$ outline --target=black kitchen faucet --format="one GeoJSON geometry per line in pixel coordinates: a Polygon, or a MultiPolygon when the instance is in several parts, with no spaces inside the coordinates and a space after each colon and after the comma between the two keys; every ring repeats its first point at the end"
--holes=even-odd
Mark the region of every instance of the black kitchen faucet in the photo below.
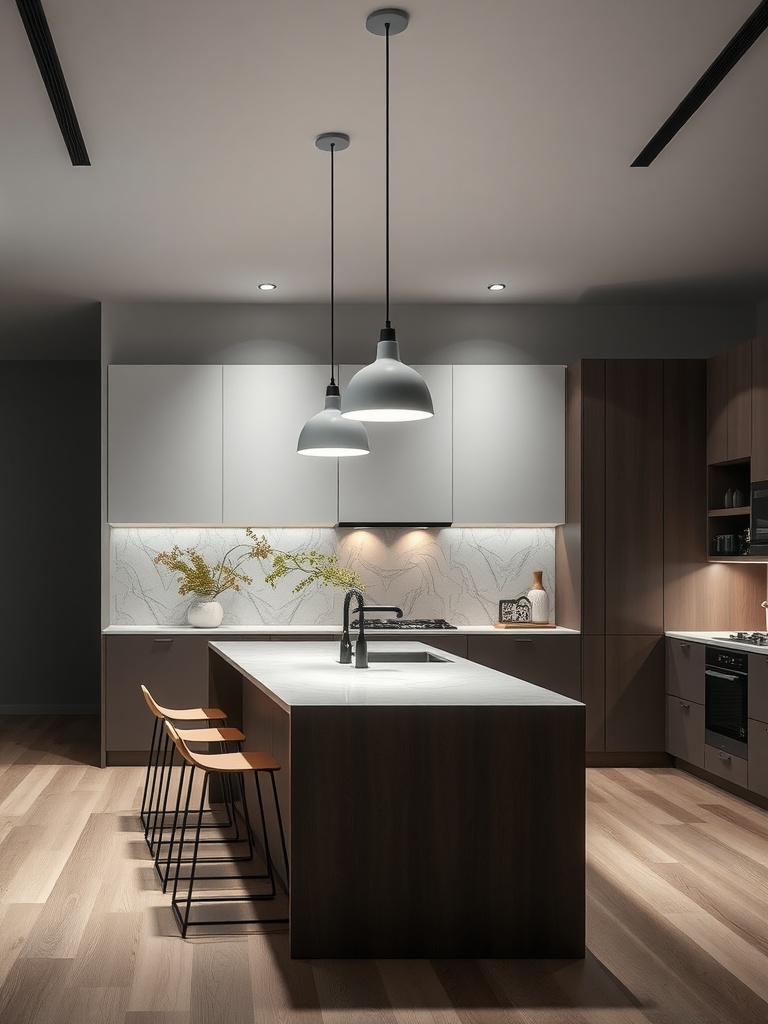
{"type": "Polygon", "coordinates": [[[396,613],[398,618],[402,618],[403,614],[402,609],[396,606],[365,606],[363,592],[356,588],[350,588],[345,596],[343,610],[343,627],[339,660],[341,664],[351,664],[352,647],[349,632],[350,603],[353,599],[357,602],[358,612],[358,636],[355,648],[355,668],[368,668],[367,645],[364,630],[365,612],[382,612],[387,611],[396,613]]]}

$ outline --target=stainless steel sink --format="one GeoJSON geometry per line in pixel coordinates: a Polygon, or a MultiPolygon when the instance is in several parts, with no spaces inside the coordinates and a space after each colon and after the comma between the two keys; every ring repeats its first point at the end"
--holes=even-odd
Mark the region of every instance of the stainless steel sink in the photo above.
{"type": "Polygon", "coordinates": [[[378,651],[374,652],[368,651],[368,660],[369,664],[380,663],[449,663],[451,659],[438,656],[426,651],[378,651]]]}

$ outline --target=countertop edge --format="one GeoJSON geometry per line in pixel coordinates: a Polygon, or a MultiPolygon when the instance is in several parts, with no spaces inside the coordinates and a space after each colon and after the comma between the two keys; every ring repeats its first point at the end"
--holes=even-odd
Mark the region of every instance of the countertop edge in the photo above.
{"type": "MultiPolygon", "coordinates": [[[[177,635],[225,637],[236,635],[279,636],[311,635],[320,638],[341,635],[341,625],[306,626],[252,625],[225,625],[211,630],[182,625],[151,625],[112,625],[102,628],[102,635],[112,636],[127,635],[177,635]]],[[[365,633],[369,639],[383,638],[416,639],[423,637],[492,635],[497,636],[527,637],[580,636],[580,631],[560,626],[543,629],[530,628],[502,629],[490,626],[461,626],[448,630],[370,630],[365,633]]]]}

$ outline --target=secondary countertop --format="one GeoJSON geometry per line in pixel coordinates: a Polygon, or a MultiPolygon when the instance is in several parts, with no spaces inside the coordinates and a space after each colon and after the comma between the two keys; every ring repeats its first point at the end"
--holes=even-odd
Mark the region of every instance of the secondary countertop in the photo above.
{"type": "MultiPolygon", "coordinates": [[[[340,622],[338,625],[244,625],[226,624],[213,629],[203,629],[185,625],[110,625],[101,631],[106,635],[238,635],[269,636],[316,635],[320,638],[341,635],[342,627],[340,622]]],[[[491,625],[481,626],[461,625],[454,629],[422,630],[404,630],[400,629],[384,630],[366,630],[366,637],[369,641],[379,636],[404,638],[473,635],[539,636],[579,635],[579,631],[559,626],[541,629],[531,628],[499,629],[491,625]]],[[[355,629],[352,633],[353,640],[356,634],[355,629]]]]}
{"type": "Polygon", "coordinates": [[[715,631],[667,631],[665,636],[691,642],[702,643],[712,646],[723,647],[734,650],[739,650],[749,653],[761,653],[768,656],[768,647],[733,641],[729,635],[737,630],[715,631]]]}
{"type": "Polygon", "coordinates": [[[368,642],[369,654],[376,652],[427,650],[444,661],[429,663],[377,663],[364,670],[338,663],[339,643],[306,642],[257,645],[246,642],[211,642],[210,647],[287,711],[299,706],[481,706],[494,705],[539,707],[554,706],[582,707],[579,702],[419,642],[387,643],[368,642]]]}

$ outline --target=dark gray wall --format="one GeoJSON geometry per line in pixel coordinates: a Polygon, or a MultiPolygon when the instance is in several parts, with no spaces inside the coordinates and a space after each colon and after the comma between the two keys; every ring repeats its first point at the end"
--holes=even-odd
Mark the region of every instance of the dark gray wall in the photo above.
{"type": "MultiPolygon", "coordinates": [[[[754,337],[756,330],[756,308],[753,304],[689,305],[518,305],[491,302],[484,304],[433,304],[393,306],[392,316],[405,361],[431,363],[568,363],[580,358],[620,358],[705,357],[754,337]]],[[[102,306],[103,359],[108,363],[322,363],[328,358],[329,312],[327,304],[283,305],[267,301],[250,304],[180,303],[107,303],[102,306]]],[[[383,315],[383,305],[336,305],[336,360],[347,364],[372,360],[383,315]]]]}
{"type": "Polygon", "coordinates": [[[3,582],[0,586],[0,621],[2,625],[2,672],[0,676],[0,713],[81,713],[98,711],[100,687],[100,369],[98,361],[0,361],[0,519],[3,541],[3,582]]]}
{"type": "Polygon", "coordinates": [[[96,303],[13,303],[0,301],[0,360],[98,360],[100,356],[100,305],[96,303]]]}

